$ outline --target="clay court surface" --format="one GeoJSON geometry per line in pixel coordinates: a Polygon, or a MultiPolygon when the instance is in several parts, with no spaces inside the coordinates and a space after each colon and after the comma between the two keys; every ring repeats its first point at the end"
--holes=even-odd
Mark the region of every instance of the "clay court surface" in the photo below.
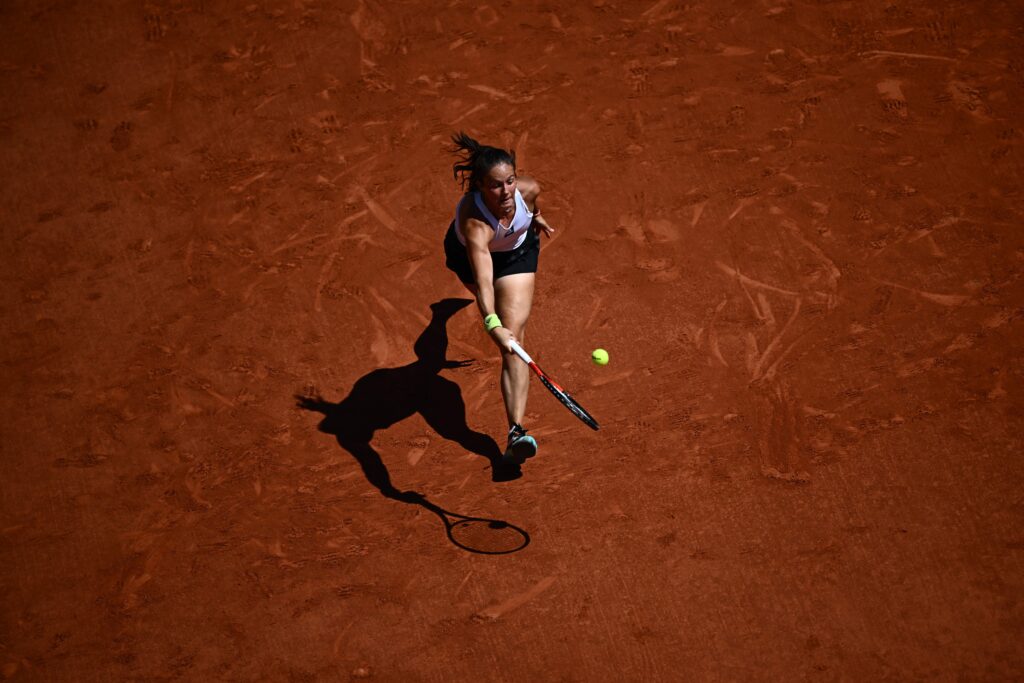
{"type": "Polygon", "coordinates": [[[469,2],[170,1],[146,3],[5,2],[0,10],[0,176],[3,186],[2,459],[0,463],[0,676],[23,681],[218,680],[554,681],[923,680],[1004,681],[1024,678],[1024,468],[1021,457],[1024,304],[1021,170],[1024,13],[1016,2],[638,1],[475,5],[469,2]],[[545,217],[559,232],[544,243],[526,349],[602,422],[591,432],[534,381],[526,421],[541,448],[515,481],[496,481],[489,456],[505,438],[496,353],[462,287],[444,267],[440,244],[458,195],[446,139],[461,128],[484,142],[516,148],[520,171],[540,179],[545,217]],[[442,512],[503,520],[529,534],[522,550],[493,556],[456,547],[446,535],[442,512]],[[593,347],[609,349],[608,367],[589,363],[593,347]],[[414,496],[383,496],[383,480],[414,496]]]}

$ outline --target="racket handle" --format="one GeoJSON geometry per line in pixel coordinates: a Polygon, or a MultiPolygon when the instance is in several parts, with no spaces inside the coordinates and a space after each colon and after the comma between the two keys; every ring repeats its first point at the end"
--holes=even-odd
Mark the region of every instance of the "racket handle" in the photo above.
{"type": "Polygon", "coordinates": [[[533,363],[532,359],[527,352],[514,340],[510,340],[510,347],[525,363],[529,365],[533,363]]]}

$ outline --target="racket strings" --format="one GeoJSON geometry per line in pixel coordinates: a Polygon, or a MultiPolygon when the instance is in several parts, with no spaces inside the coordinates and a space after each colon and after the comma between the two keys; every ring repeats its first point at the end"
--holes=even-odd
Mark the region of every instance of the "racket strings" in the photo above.
{"type": "Polygon", "coordinates": [[[595,419],[578,403],[566,392],[558,390],[546,377],[540,375],[540,379],[546,388],[564,405],[575,415],[594,430],[598,430],[598,425],[595,419]]]}

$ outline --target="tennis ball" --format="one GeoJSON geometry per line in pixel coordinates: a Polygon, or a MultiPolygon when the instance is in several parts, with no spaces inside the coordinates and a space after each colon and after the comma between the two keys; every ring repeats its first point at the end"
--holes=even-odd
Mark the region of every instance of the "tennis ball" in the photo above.
{"type": "Polygon", "coordinates": [[[593,351],[591,357],[593,362],[598,365],[605,366],[609,361],[609,355],[607,351],[603,349],[598,348],[593,351]]]}

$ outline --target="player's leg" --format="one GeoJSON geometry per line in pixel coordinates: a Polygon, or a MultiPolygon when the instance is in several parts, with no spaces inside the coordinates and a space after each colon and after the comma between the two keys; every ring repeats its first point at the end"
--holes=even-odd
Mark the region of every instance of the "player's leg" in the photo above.
{"type": "MultiPolygon", "coordinates": [[[[531,311],[535,285],[535,273],[518,273],[501,277],[495,281],[495,309],[504,327],[510,330],[520,342],[524,343],[526,325],[531,311]]],[[[525,411],[529,386],[529,369],[513,352],[504,352],[502,358],[501,385],[509,426],[521,423],[525,411]]]]}
{"type": "MultiPolygon", "coordinates": [[[[508,462],[519,463],[535,454],[538,445],[532,436],[527,435],[521,424],[525,413],[529,386],[529,369],[513,352],[507,352],[502,355],[502,368],[501,385],[509,427],[505,457],[508,462]]],[[[518,273],[501,277],[495,281],[496,310],[504,326],[510,330],[520,342],[524,342],[526,326],[532,306],[535,281],[535,273],[518,273]]]]}

